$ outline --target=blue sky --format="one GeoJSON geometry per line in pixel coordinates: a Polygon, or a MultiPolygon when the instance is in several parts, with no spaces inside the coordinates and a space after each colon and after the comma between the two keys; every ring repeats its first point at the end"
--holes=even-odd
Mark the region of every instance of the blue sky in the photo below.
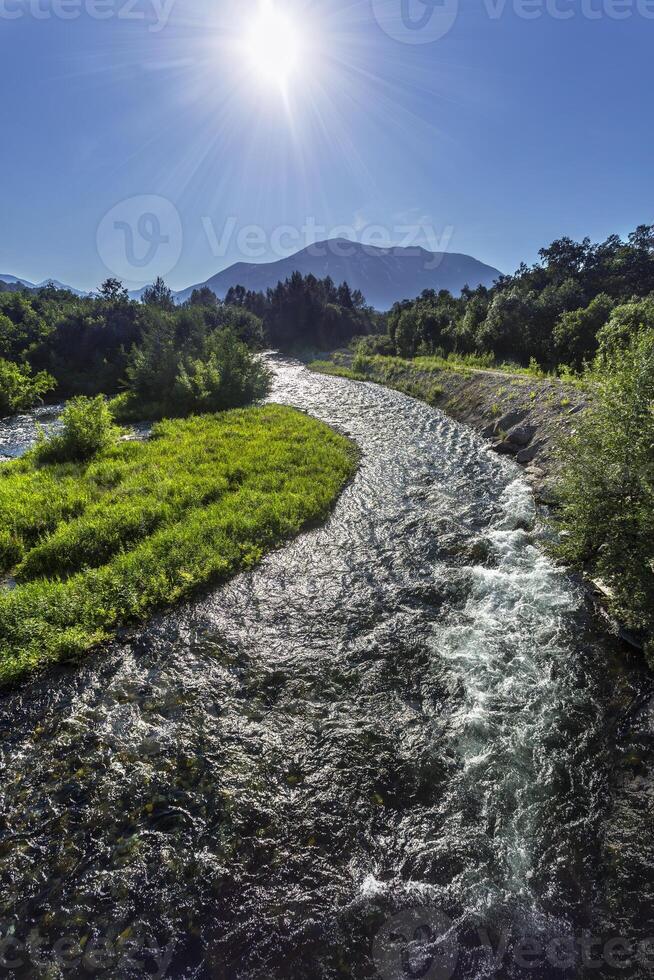
{"type": "MultiPolygon", "coordinates": [[[[162,0],[93,0],[62,0],[68,19],[48,0],[0,0],[0,270],[36,281],[49,277],[92,289],[110,272],[125,273],[133,286],[161,270],[175,289],[202,280],[235,261],[271,260],[328,234],[355,234],[366,240],[418,241],[472,254],[506,272],[536,258],[538,248],[562,234],[597,239],[654,221],[652,95],[651,70],[654,41],[654,2],[645,0],[459,0],[453,25],[438,40],[404,43],[399,0],[276,0],[276,14],[293,25],[295,66],[282,86],[270,71],[264,77],[252,61],[251,32],[259,0],[171,0],[170,18],[164,19],[162,0]],[[167,243],[134,268],[115,255],[131,223],[134,253],[147,254],[150,241],[167,243]]],[[[410,16],[429,14],[422,0],[411,0],[410,16]]]]}

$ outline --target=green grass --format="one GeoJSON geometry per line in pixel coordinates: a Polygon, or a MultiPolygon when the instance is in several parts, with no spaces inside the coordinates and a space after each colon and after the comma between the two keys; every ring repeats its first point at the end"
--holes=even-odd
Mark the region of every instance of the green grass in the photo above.
{"type": "Polygon", "coordinates": [[[370,357],[364,356],[357,359],[363,370],[358,370],[322,360],[309,363],[309,369],[317,372],[360,381],[365,381],[382,385],[388,387],[435,406],[439,403],[444,392],[443,387],[415,371],[415,362],[375,355],[370,357]],[[413,376],[407,377],[407,371],[413,376]],[[375,373],[367,373],[370,369],[375,373]]]}
{"type": "Polygon", "coordinates": [[[352,380],[371,380],[367,375],[331,361],[321,360],[314,360],[307,365],[311,370],[320,373],[346,378],[352,380]]]}
{"type": "Polygon", "coordinates": [[[124,442],[103,451],[91,462],[40,465],[35,455],[0,466],[0,573],[16,577],[16,588],[0,588],[0,683],[7,683],[45,662],[73,659],[109,638],[121,624],[145,619],[153,610],[178,601],[203,584],[224,580],[257,563],[265,553],[307,527],[326,518],[339,492],[356,469],[356,451],[348,440],[325,425],[290,408],[272,405],[157,424],[148,443],[124,442]]]}

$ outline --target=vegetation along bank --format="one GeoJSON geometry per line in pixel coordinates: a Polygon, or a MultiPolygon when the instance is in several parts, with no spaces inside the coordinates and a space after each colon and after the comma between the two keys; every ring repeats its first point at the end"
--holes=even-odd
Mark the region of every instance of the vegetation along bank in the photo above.
{"type": "Polygon", "coordinates": [[[552,504],[556,498],[557,475],[560,465],[556,451],[561,435],[574,429],[576,417],[588,405],[588,396],[576,382],[527,374],[471,367],[469,363],[433,357],[400,358],[394,357],[355,355],[350,351],[337,351],[329,359],[311,362],[310,367],[316,371],[383,384],[439,407],[452,417],[471,426],[491,440],[497,452],[508,455],[521,464],[539,502],[552,504]]]}
{"type": "Polygon", "coordinates": [[[0,287],[0,414],[20,411],[47,395],[58,399],[83,394],[116,395],[111,408],[118,421],[182,417],[246,406],[266,394],[269,381],[256,351],[264,348],[337,350],[362,337],[351,355],[322,369],[383,382],[422,397],[482,431],[498,449],[522,463],[540,501],[557,504],[561,557],[600,582],[616,616],[652,653],[654,637],[654,225],[641,225],[624,239],[616,234],[597,244],[563,238],[542,249],[539,261],[500,278],[490,287],[464,288],[458,296],[435,288],[394,305],[386,314],[370,309],[363,295],[346,284],[296,273],[263,294],[234,286],[222,302],[207,288],[196,289],[181,307],[161,279],[146,290],[140,303],[130,300],[120,282],[107,279],[96,296],[81,298],[53,287],[31,290],[0,287]]]}

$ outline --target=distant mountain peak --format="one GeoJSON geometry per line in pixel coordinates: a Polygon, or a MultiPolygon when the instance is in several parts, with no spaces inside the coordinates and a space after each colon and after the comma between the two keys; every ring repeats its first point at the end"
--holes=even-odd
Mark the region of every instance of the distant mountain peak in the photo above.
{"type": "Polygon", "coordinates": [[[263,292],[288,278],[296,271],[305,276],[311,274],[320,279],[330,276],[336,283],[347,282],[352,289],[359,289],[370,304],[380,310],[388,309],[397,301],[416,298],[424,289],[448,289],[455,294],[459,294],[464,286],[492,285],[500,274],[498,270],[462,253],[430,252],[422,246],[377,246],[342,238],[336,238],[310,244],[295,254],[272,262],[254,263],[238,262],[207,280],[179,292],[176,297],[180,303],[188,299],[194,289],[207,286],[222,300],[230,287],[240,285],[249,290],[263,292]]]}
{"type": "Polygon", "coordinates": [[[42,288],[51,285],[58,289],[69,291],[78,296],[88,295],[73,287],[62,283],[52,278],[44,280],[38,283],[34,283],[24,279],[8,274],[0,274],[0,281],[10,285],[24,286],[25,288],[33,290],[42,288]]]}

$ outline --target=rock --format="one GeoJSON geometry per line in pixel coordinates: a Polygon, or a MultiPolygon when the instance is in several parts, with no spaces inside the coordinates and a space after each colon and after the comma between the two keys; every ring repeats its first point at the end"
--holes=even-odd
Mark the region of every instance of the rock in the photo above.
{"type": "Polygon", "coordinates": [[[492,438],[497,435],[498,429],[498,423],[494,422],[484,428],[481,432],[482,437],[488,439],[492,438]]]}
{"type": "Polygon", "coordinates": [[[498,420],[496,424],[498,432],[500,430],[506,432],[523,421],[528,416],[528,411],[524,410],[515,410],[510,412],[498,420]]]}
{"type": "Polygon", "coordinates": [[[530,479],[535,481],[544,479],[546,475],[546,471],[540,467],[532,464],[527,466],[525,471],[525,475],[530,479]]]}
{"type": "Polygon", "coordinates": [[[607,599],[612,600],[614,597],[614,590],[600,579],[592,579],[591,582],[598,594],[607,599]]]}
{"type": "Polygon", "coordinates": [[[537,431],[536,426],[530,425],[526,425],[522,426],[518,425],[510,429],[507,433],[507,440],[518,447],[525,447],[529,445],[537,431]]]}
{"type": "Polygon", "coordinates": [[[572,416],[577,414],[586,409],[587,405],[584,403],[575,406],[569,410],[568,415],[572,416]]]}
{"type": "Polygon", "coordinates": [[[500,454],[515,455],[518,451],[518,447],[506,439],[501,442],[496,444],[492,447],[494,451],[500,454]]]}
{"type": "Polygon", "coordinates": [[[516,458],[518,463],[524,465],[532,462],[541,451],[545,443],[541,441],[519,451],[516,458]]]}

